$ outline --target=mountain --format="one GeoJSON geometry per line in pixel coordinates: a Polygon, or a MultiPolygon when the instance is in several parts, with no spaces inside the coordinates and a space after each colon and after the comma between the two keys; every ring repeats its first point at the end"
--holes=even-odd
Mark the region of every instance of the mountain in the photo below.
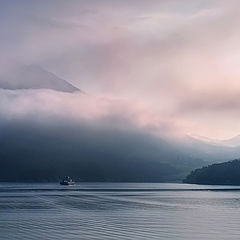
{"type": "Polygon", "coordinates": [[[208,139],[201,137],[202,138],[198,138],[191,136],[186,136],[184,141],[181,142],[179,147],[190,153],[193,157],[197,157],[203,159],[208,163],[221,162],[227,161],[229,159],[235,159],[240,157],[240,147],[238,144],[234,145],[229,143],[225,143],[222,141],[212,140],[208,139]]]}
{"type": "Polygon", "coordinates": [[[59,176],[69,175],[75,179],[80,179],[83,181],[109,181],[154,182],[179,181],[190,171],[197,167],[203,166],[205,162],[198,159],[194,159],[178,150],[170,143],[156,137],[135,130],[129,131],[114,129],[95,128],[87,125],[68,125],[55,122],[52,125],[40,126],[31,122],[18,123],[14,122],[7,122],[1,130],[0,139],[0,159],[1,163],[0,174],[0,181],[57,181],[59,176]]]}
{"type": "Polygon", "coordinates": [[[217,164],[214,164],[197,169],[191,172],[191,173],[182,181],[186,183],[203,184],[230,185],[240,185],[240,159],[235,160],[217,164]]]}
{"type": "Polygon", "coordinates": [[[104,125],[91,125],[91,122],[83,123],[59,121],[49,118],[47,125],[43,122],[39,123],[31,120],[13,120],[5,122],[0,128],[0,161],[1,165],[0,172],[0,181],[57,181],[59,176],[69,175],[75,179],[80,179],[83,181],[117,181],[152,182],[180,181],[192,170],[203,166],[210,163],[225,161],[229,156],[233,155],[232,149],[235,149],[234,154],[238,155],[240,149],[225,147],[213,146],[203,142],[191,138],[185,141],[177,141],[153,136],[134,128],[130,131],[126,129],[110,128],[104,125]]]}
{"type": "MultiPolygon", "coordinates": [[[[69,175],[76,179],[80,179],[83,181],[119,181],[152,182],[180,181],[192,170],[211,163],[222,162],[234,155],[239,156],[240,148],[222,147],[208,144],[199,140],[188,138],[184,141],[162,138],[151,135],[133,128],[130,132],[128,129],[109,128],[104,125],[91,125],[91,122],[83,123],[59,121],[49,118],[47,125],[43,122],[39,123],[31,120],[15,120],[8,121],[0,127],[0,160],[1,164],[0,173],[0,181],[57,181],[59,176],[69,175]]],[[[188,177],[186,181],[190,183],[192,178],[188,177]]]]}
{"type": "Polygon", "coordinates": [[[240,135],[238,135],[234,137],[226,140],[221,141],[223,142],[223,143],[229,146],[235,147],[239,146],[240,148],[240,135]]]}
{"type": "Polygon", "coordinates": [[[240,135],[238,135],[232,138],[223,140],[213,139],[202,136],[196,135],[192,135],[188,137],[192,137],[193,139],[201,141],[207,143],[211,145],[219,146],[230,147],[240,147],[240,135]]]}
{"type": "Polygon", "coordinates": [[[70,92],[80,91],[80,90],[65,80],[60,78],[54,74],[45,70],[38,66],[34,65],[27,66],[22,64],[14,64],[9,71],[4,71],[0,72],[0,88],[5,89],[13,90],[22,89],[50,89],[63,92],[70,92]]]}

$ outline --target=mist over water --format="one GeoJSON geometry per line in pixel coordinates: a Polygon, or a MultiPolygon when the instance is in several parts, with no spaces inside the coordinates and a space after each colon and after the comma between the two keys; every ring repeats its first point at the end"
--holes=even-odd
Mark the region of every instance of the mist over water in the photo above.
{"type": "Polygon", "coordinates": [[[0,225],[1,239],[32,239],[117,239],[239,239],[240,232],[239,228],[240,212],[240,188],[228,186],[207,186],[178,184],[144,183],[80,183],[75,186],[61,186],[56,183],[33,184],[11,183],[0,183],[0,225]]]}

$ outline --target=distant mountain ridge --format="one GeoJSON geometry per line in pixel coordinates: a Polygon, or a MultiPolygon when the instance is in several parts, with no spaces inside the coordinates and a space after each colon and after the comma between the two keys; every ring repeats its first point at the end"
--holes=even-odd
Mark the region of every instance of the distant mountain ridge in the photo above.
{"type": "Polygon", "coordinates": [[[232,147],[239,147],[240,145],[240,135],[235,136],[229,139],[221,140],[216,139],[212,139],[207,137],[196,135],[190,135],[192,136],[188,136],[196,140],[199,140],[206,143],[217,146],[232,147]]]}
{"type": "Polygon", "coordinates": [[[200,139],[192,137],[188,135],[187,135],[181,140],[183,141],[176,141],[175,144],[182,152],[188,153],[191,157],[196,158],[203,159],[204,161],[209,163],[224,162],[230,159],[236,159],[240,157],[240,147],[238,146],[231,146],[218,144],[214,144],[211,142],[205,140],[204,138],[200,139]]]}
{"type": "Polygon", "coordinates": [[[240,146],[240,135],[238,135],[234,137],[229,139],[224,140],[221,142],[225,142],[224,143],[229,145],[230,146],[240,146]]]}
{"type": "Polygon", "coordinates": [[[10,71],[0,73],[0,88],[5,89],[11,90],[26,89],[51,89],[56,91],[67,92],[71,93],[77,91],[82,91],[65,80],[59,77],[52,73],[47,71],[40,67],[36,65],[28,65],[18,64],[13,67],[10,71]]]}

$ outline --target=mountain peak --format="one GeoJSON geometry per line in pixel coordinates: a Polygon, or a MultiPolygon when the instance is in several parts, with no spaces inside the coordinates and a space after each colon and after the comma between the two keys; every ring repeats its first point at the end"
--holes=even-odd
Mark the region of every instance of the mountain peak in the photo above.
{"type": "Polygon", "coordinates": [[[69,92],[82,91],[65,80],[59,77],[52,73],[45,70],[39,66],[35,65],[24,65],[20,64],[12,66],[11,70],[0,73],[0,88],[5,89],[13,90],[24,89],[51,89],[57,91],[65,92],[69,92]]]}

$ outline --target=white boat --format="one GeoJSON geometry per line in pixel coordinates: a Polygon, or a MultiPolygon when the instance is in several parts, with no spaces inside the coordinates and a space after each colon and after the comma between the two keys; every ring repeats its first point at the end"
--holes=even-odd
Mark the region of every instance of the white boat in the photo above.
{"type": "Polygon", "coordinates": [[[65,176],[60,182],[61,185],[74,185],[75,183],[69,176],[65,176]]]}

